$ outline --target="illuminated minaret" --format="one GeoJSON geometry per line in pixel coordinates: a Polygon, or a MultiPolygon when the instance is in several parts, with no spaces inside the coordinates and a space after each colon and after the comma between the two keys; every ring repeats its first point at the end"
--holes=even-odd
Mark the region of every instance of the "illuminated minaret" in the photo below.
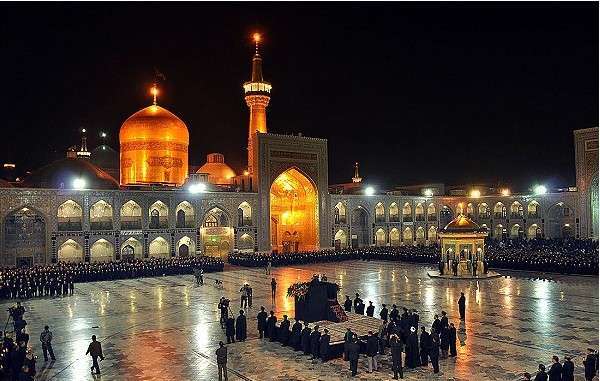
{"type": "Polygon", "coordinates": [[[91,154],[88,150],[87,147],[87,141],[86,132],[87,132],[85,128],[81,128],[81,144],[80,149],[81,150],[77,151],[77,157],[82,158],[89,159],[91,154]]]}
{"type": "Polygon", "coordinates": [[[357,161],[355,164],[355,173],[353,179],[352,177],[352,182],[355,183],[359,183],[363,180],[362,179],[359,175],[359,165],[357,161]]]}
{"type": "Polygon", "coordinates": [[[252,74],[251,81],[243,83],[243,87],[245,96],[245,100],[250,110],[248,141],[248,172],[251,177],[254,173],[253,169],[254,163],[254,140],[256,133],[267,133],[266,110],[270,100],[271,84],[263,80],[262,67],[262,59],[259,53],[259,43],[261,39],[260,34],[256,33],[252,36],[255,43],[255,53],[252,60],[252,74]]]}

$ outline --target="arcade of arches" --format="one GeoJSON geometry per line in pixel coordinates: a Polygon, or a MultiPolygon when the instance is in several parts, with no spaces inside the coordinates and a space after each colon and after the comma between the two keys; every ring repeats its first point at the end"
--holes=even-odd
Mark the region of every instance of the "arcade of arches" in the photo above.
{"type": "Polygon", "coordinates": [[[270,213],[271,245],[273,250],[283,253],[315,250],[319,248],[318,239],[318,226],[319,222],[318,207],[318,197],[316,188],[308,178],[295,168],[290,168],[279,175],[274,181],[270,189],[270,213]]]}

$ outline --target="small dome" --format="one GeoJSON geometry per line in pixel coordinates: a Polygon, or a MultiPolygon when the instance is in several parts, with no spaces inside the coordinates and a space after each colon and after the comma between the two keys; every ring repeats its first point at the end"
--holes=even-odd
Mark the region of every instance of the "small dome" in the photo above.
{"type": "Polygon", "coordinates": [[[198,169],[195,173],[204,173],[208,174],[208,181],[213,184],[217,184],[224,185],[231,184],[233,179],[236,175],[232,168],[226,164],[224,159],[224,155],[217,153],[212,153],[207,155],[207,162],[198,169]]]}
{"type": "Polygon", "coordinates": [[[115,179],[95,165],[87,159],[70,158],[68,157],[56,161],[41,168],[35,171],[25,178],[21,186],[31,188],[66,189],[75,189],[75,180],[82,180],[81,187],[85,189],[119,189],[119,184],[115,179]]]}
{"type": "Polygon", "coordinates": [[[119,169],[119,153],[109,146],[104,144],[99,146],[92,150],[91,154],[90,161],[97,166],[103,169],[119,169]]]}
{"type": "Polygon", "coordinates": [[[188,158],[189,132],[184,122],[171,112],[157,105],[152,105],[133,114],[122,125],[119,133],[120,149],[120,167],[121,185],[158,183],[176,185],[182,185],[188,175],[188,158]]]}
{"type": "Polygon", "coordinates": [[[462,214],[460,214],[443,228],[440,232],[447,232],[451,233],[453,232],[457,233],[480,232],[486,229],[481,227],[466,216],[462,214]]]}

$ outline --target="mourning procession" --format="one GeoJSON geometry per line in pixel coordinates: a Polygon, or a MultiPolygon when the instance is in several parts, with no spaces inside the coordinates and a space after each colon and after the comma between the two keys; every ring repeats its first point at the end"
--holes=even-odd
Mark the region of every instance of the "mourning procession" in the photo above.
{"type": "Polygon", "coordinates": [[[40,3],[4,5],[3,52],[5,136],[0,153],[0,308],[6,310],[1,334],[0,379],[15,381],[54,380],[427,380],[598,381],[599,309],[598,3],[339,3],[222,3],[119,3],[109,4],[40,3]]]}

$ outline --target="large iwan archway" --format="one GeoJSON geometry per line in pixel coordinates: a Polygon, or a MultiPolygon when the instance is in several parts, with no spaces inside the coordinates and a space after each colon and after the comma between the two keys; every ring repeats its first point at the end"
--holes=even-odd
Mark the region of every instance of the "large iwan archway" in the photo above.
{"type": "Polygon", "coordinates": [[[282,173],[274,180],[270,190],[270,211],[271,241],[272,249],[281,252],[293,252],[309,250],[315,250],[319,248],[318,229],[319,224],[318,203],[318,195],[315,186],[308,178],[295,168],[290,168],[282,173]]]}

